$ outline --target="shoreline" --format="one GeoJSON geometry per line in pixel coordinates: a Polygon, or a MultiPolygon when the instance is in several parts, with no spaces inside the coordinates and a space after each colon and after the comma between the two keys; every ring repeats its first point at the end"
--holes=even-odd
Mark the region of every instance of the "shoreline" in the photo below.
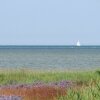
{"type": "Polygon", "coordinates": [[[19,67],[15,68],[17,67],[13,68],[9,68],[11,67],[5,68],[0,67],[0,72],[4,71],[5,73],[5,71],[10,72],[23,71],[37,72],[82,72],[93,71],[100,70],[100,67],[94,68],[96,67],[90,68],[85,69],[87,68],[80,69],[82,68],[74,68],[72,69],[73,68],[69,69],[70,68],[62,69],[58,68],[54,69],[47,69],[39,68],[41,69],[37,68],[31,68],[25,67],[21,67],[17,68],[19,67]]]}

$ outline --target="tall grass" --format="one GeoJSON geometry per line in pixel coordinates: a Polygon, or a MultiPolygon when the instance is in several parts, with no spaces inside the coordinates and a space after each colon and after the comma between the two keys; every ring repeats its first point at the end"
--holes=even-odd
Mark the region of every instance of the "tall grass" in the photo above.
{"type": "Polygon", "coordinates": [[[76,89],[71,89],[69,90],[67,95],[65,96],[59,97],[58,100],[100,100],[100,82],[98,83],[96,83],[92,85],[90,83],[90,85],[86,87],[87,86],[83,86],[79,89],[75,88],[76,89]]]}
{"type": "MultiPolygon", "coordinates": [[[[19,70],[15,71],[15,70],[10,71],[12,70],[4,71],[0,71],[0,85],[15,84],[23,84],[21,83],[25,84],[37,82],[44,82],[46,83],[59,81],[66,80],[70,80],[75,82],[76,83],[75,87],[71,88],[72,89],[67,89],[66,92],[68,94],[61,95],[63,96],[59,95],[56,95],[54,99],[55,100],[100,100],[100,72],[99,70],[91,71],[76,72],[72,71],[68,72],[69,71],[62,71],[64,72],[59,71],[55,71],[49,72],[50,71],[45,72],[41,71],[43,72],[28,70],[21,69],[23,70],[19,70]]],[[[52,93],[54,94],[58,92],[52,87],[52,88],[45,87],[44,90],[43,89],[41,90],[47,93],[48,93],[47,96],[48,95],[45,99],[46,100],[48,100],[52,97],[49,97],[49,95],[49,93],[52,93]],[[49,92],[47,92],[48,90],[49,92]]],[[[36,90],[33,89],[32,91],[30,90],[33,94],[35,90],[36,92],[36,90]]],[[[38,91],[39,92],[41,96],[43,96],[43,94],[41,94],[42,93],[38,91]]],[[[32,98],[31,98],[28,100],[36,100],[32,98]]],[[[38,90],[40,90],[41,91],[40,87],[38,90]]],[[[41,100],[40,98],[39,100],[41,100]]],[[[8,91],[9,93],[9,90],[8,91]]]]}
{"type": "Polygon", "coordinates": [[[55,72],[56,71],[48,72],[40,72],[28,70],[21,69],[23,70],[11,71],[13,70],[9,71],[10,70],[6,71],[1,71],[0,74],[0,85],[5,84],[21,83],[32,83],[37,81],[50,82],[65,80],[69,80],[83,82],[89,82],[91,80],[95,80],[93,81],[97,80],[96,81],[100,79],[99,71],[89,71],[85,72],[87,71],[83,72],[66,72],[68,71],[62,72],[59,71],[55,72]]]}

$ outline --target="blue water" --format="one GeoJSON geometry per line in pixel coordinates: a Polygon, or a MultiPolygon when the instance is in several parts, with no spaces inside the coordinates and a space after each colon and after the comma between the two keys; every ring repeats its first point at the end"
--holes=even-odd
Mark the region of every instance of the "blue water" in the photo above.
{"type": "Polygon", "coordinates": [[[85,69],[90,68],[88,69],[96,68],[100,68],[100,46],[82,46],[78,47],[74,46],[0,46],[0,68],[25,68],[42,69],[85,69]]]}

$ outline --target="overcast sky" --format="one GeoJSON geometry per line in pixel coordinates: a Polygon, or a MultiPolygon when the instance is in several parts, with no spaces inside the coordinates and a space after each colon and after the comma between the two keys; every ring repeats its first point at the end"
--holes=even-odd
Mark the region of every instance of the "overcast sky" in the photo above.
{"type": "Polygon", "coordinates": [[[77,40],[80,40],[81,44],[86,45],[100,45],[100,0],[0,0],[0,45],[29,45],[69,45],[76,44],[77,40]]]}

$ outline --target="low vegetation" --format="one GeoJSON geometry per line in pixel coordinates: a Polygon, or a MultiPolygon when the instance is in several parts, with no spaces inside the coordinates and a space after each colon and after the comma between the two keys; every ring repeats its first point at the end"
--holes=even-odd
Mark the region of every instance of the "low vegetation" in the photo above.
{"type": "MultiPolygon", "coordinates": [[[[80,72],[72,71],[43,71],[45,72],[41,71],[42,72],[37,71],[22,69],[20,70],[0,70],[0,86],[1,84],[0,91],[0,95],[4,95],[6,96],[13,95],[20,96],[24,99],[22,100],[100,100],[100,70],[90,71],[78,71],[80,72]],[[65,82],[67,81],[72,82],[71,87],[68,88],[64,87],[59,87],[58,84],[60,82],[65,82]],[[57,85],[47,85],[51,83],[55,83],[57,85]],[[12,87],[18,85],[19,83],[19,87],[15,88],[12,87]],[[31,86],[30,87],[26,86],[26,84],[31,86]],[[38,83],[42,83],[42,85],[40,84],[38,83]],[[21,85],[24,84],[24,86],[21,85]],[[37,84],[39,85],[36,85],[37,84]]],[[[63,83],[62,83],[60,84],[65,84],[63,83]]]]}

